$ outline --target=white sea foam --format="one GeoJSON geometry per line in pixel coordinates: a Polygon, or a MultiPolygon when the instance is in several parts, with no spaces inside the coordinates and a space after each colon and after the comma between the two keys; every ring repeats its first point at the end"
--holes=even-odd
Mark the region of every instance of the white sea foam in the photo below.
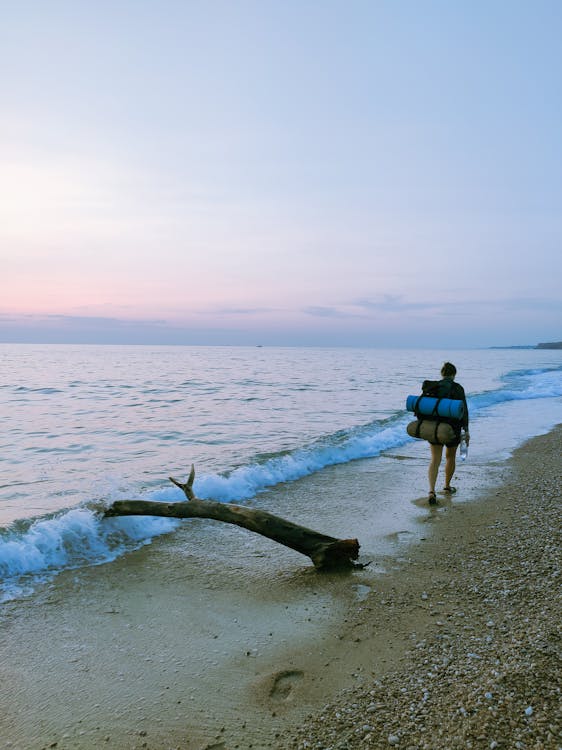
{"type": "Polygon", "coordinates": [[[0,538],[0,601],[16,597],[30,588],[30,576],[55,572],[65,569],[108,562],[122,554],[149,542],[153,537],[171,531],[179,522],[170,519],[146,517],[103,519],[101,513],[87,508],[75,508],[50,518],[38,519],[22,530],[9,529],[0,538]],[[22,588],[22,577],[28,580],[22,588]]]}
{"type": "Polygon", "coordinates": [[[339,433],[337,443],[324,440],[305,448],[299,449],[287,454],[271,458],[264,462],[240,467],[225,476],[215,474],[204,476],[196,480],[195,489],[200,498],[212,498],[225,502],[249,499],[258,492],[281,482],[294,481],[314,473],[326,467],[364,458],[378,456],[383,450],[401,445],[406,441],[404,426],[405,422],[404,418],[399,418],[392,425],[382,428],[378,425],[350,432],[346,439],[339,433]]]}
{"type": "Polygon", "coordinates": [[[489,408],[505,402],[549,398],[556,398],[562,396],[562,368],[557,368],[542,370],[525,370],[509,373],[503,377],[504,387],[472,396],[469,401],[469,405],[473,411],[489,408]]]}

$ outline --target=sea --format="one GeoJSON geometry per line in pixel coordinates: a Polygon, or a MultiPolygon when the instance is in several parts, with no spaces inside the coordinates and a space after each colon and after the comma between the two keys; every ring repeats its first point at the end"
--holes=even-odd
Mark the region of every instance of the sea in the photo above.
{"type": "MultiPolygon", "coordinates": [[[[194,489],[198,497],[261,507],[324,532],[341,531],[344,537],[367,535],[370,549],[414,528],[421,515],[425,515],[427,444],[409,437],[405,427],[413,417],[406,409],[406,396],[419,393],[423,379],[437,379],[443,361],[454,362],[469,403],[471,442],[467,462],[457,467],[460,485],[457,502],[466,502],[477,495],[516,447],[562,422],[562,351],[542,349],[423,350],[419,349],[33,345],[0,344],[0,602],[29,597],[64,570],[108,564],[166,536],[176,534],[180,525],[189,544],[189,522],[155,517],[103,518],[104,510],[118,499],[140,499],[167,502],[185,499],[167,477],[185,480],[193,464],[196,471],[194,489]],[[361,478],[361,492],[370,487],[365,504],[349,515],[325,488],[341,481],[347,497],[353,497],[354,478],[361,478]]],[[[206,527],[194,522],[193,534],[225,534],[225,525],[209,521],[206,527]]]]}

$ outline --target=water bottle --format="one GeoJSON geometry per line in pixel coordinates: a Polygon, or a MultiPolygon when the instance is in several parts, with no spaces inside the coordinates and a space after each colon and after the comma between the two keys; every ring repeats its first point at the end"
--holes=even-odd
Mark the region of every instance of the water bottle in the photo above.
{"type": "Polygon", "coordinates": [[[466,432],[463,430],[461,434],[459,450],[460,457],[462,461],[465,461],[468,455],[468,446],[466,438],[466,432]]]}

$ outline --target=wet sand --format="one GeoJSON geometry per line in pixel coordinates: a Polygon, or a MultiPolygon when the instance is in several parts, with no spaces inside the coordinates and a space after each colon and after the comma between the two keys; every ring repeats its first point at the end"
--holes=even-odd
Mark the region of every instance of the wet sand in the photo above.
{"type": "MultiPolygon", "coordinates": [[[[319,575],[296,553],[235,528],[220,534],[220,549],[209,550],[212,535],[205,524],[197,538],[192,525],[112,564],[61,574],[33,598],[4,605],[0,621],[0,748],[83,750],[100,747],[199,750],[242,748],[386,748],[558,748],[560,729],[559,625],[560,621],[560,487],[562,428],[519,448],[512,462],[492,469],[497,486],[467,503],[465,492],[431,510],[419,499],[417,543],[406,543],[411,531],[386,538],[386,551],[377,552],[371,535],[363,552],[375,561],[367,570],[339,575],[319,575]]],[[[340,491],[331,480],[343,476],[350,491],[362,495],[373,480],[367,461],[322,473],[327,485],[319,490],[328,507],[340,491]]],[[[425,470],[425,460],[407,471],[419,481],[425,470]]]]}

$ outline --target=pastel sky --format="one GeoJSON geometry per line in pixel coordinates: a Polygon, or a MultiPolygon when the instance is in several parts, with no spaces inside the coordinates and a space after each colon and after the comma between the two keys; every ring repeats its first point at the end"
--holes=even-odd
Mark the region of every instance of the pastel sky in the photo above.
{"type": "Polygon", "coordinates": [[[0,341],[132,343],[335,345],[454,347],[523,344],[562,339],[562,3],[557,0],[425,0],[69,0],[0,2],[0,341]]]}

